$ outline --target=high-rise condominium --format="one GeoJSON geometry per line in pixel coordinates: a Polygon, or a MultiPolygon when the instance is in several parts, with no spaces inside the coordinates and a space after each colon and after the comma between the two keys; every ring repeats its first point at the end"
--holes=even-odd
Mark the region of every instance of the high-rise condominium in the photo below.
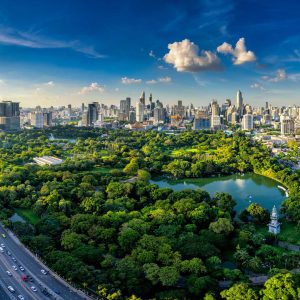
{"type": "Polygon", "coordinates": [[[17,102],[8,101],[4,101],[0,103],[0,129],[8,131],[21,129],[20,128],[20,114],[19,103],[17,102]]]}
{"type": "Polygon", "coordinates": [[[242,94],[240,90],[238,90],[237,95],[236,101],[236,105],[239,116],[242,116],[243,112],[243,99],[242,94]]]}

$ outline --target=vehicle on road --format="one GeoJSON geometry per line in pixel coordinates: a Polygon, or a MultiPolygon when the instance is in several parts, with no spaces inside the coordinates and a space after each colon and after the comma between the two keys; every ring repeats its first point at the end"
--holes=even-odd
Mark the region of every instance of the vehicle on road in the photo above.
{"type": "Polygon", "coordinates": [[[16,272],[18,269],[14,264],[12,267],[16,272]]]}
{"type": "Polygon", "coordinates": [[[4,253],[4,250],[1,246],[0,248],[0,252],[3,253],[4,253]]]}
{"type": "Polygon", "coordinates": [[[37,288],[35,286],[31,286],[31,290],[35,292],[37,292],[37,288]]]}
{"type": "Polygon", "coordinates": [[[48,273],[46,270],[42,269],[41,268],[41,273],[45,275],[49,274],[48,273]]]}
{"type": "Polygon", "coordinates": [[[0,246],[3,248],[5,248],[5,244],[3,243],[1,243],[0,246]]]}
{"type": "Polygon", "coordinates": [[[14,288],[12,286],[8,286],[8,290],[13,293],[15,292],[14,288]]]}
{"type": "Polygon", "coordinates": [[[21,279],[26,282],[28,281],[28,279],[26,275],[22,275],[24,276],[21,276],[21,279]]]}
{"type": "Polygon", "coordinates": [[[16,258],[14,257],[12,257],[12,259],[15,263],[16,262],[16,258]]]}
{"type": "Polygon", "coordinates": [[[7,253],[10,257],[11,256],[11,252],[9,251],[7,251],[7,253]]]}
{"type": "Polygon", "coordinates": [[[11,272],[7,270],[6,272],[8,276],[12,276],[11,272]]]}
{"type": "Polygon", "coordinates": [[[6,238],[6,236],[3,232],[2,234],[2,237],[5,238],[6,238]]]}
{"type": "Polygon", "coordinates": [[[20,264],[19,269],[24,272],[25,271],[24,266],[23,268],[20,264]]]}
{"type": "Polygon", "coordinates": [[[18,298],[21,300],[25,300],[24,296],[20,295],[18,295],[18,298]]]}

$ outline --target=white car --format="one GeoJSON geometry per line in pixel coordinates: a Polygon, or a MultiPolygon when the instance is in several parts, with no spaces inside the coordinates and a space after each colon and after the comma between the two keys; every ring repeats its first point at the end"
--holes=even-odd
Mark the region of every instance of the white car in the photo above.
{"type": "Polygon", "coordinates": [[[15,263],[16,262],[16,258],[14,257],[12,257],[12,259],[15,263]]]}
{"type": "Polygon", "coordinates": [[[21,300],[25,300],[24,296],[20,295],[18,295],[18,298],[21,300]]]}
{"type": "Polygon", "coordinates": [[[12,286],[8,286],[9,291],[13,293],[15,292],[14,288],[12,286]]]}
{"type": "Polygon", "coordinates": [[[46,270],[42,269],[41,268],[41,273],[45,275],[47,275],[48,272],[46,270]]]}
{"type": "Polygon", "coordinates": [[[25,271],[25,269],[20,265],[19,267],[21,271],[25,271]]]}
{"type": "Polygon", "coordinates": [[[37,292],[37,288],[35,286],[31,286],[31,290],[35,292],[37,292]]]}
{"type": "Polygon", "coordinates": [[[6,271],[6,272],[8,276],[12,276],[11,272],[10,271],[6,271]]]}
{"type": "Polygon", "coordinates": [[[14,264],[12,267],[16,272],[18,269],[14,264]]]}
{"type": "Polygon", "coordinates": [[[0,252],[3,253],[4,253],[4,250],[1,246],[0,248],[0,252]]]}
{"type": "Polygon", "coordinates": [[[1,247],[4,248],[5,248],[5,244],[3,243],[1,243],[1,247]]]}

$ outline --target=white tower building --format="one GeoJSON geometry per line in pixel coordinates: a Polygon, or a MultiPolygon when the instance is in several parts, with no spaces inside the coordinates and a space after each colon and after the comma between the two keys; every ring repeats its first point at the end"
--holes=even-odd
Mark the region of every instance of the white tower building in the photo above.
{"type": "Polygon", "coordinates": [[[280,223],[278,222],[278,218],[277,211],[275,205],[274,206],[272,210],[271,217],[271,222],[268,224],[269,228],[269,232],[276,235],[280,233],[280,223]]]}

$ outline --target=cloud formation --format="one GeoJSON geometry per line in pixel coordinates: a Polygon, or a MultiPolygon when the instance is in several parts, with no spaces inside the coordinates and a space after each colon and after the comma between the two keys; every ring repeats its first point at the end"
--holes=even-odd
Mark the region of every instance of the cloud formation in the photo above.
{"type": "Polygon", "coordinates": [[[199,56],[199,47],[188,39],[185,39],[180,42],[175,42],[168,45],[169,52],[164,56],[164,61],[167,63],[172,64],[175,69],[179,72],[197,72],[209,70],[213,71],[217,71],[222,70],[222,66],[219,59],[215,53],[208,51],[202,50],[199,56]]]}
{"type": "Polygon", "coordinates": [[[279,69],[276,71],[276,75],[274,77],[266,76],[262,76],[261,79],[265,81],[272,82],[278,82],[288,79],[288,77],[286,71],[283,69],[279,69]]]}
{"type": "Polygon", "coordinates": [[[157,79],[154,79],[146,81],[146,84],[150,84],[165,83],[170,83],[172,80],[172,78],[167,76],[165,77],[161,77],[157,79]]]}
{"type": "Polygon", "coordinates": [[[89,86],[87,86],[83,87],[79,92],[79,94],[83,95],[84,94],[91,92],[104,92],[104,87],[100,85],[96,82],[91,83],[89,86]]]}
{"type": "Polygon", "coordinates": [[[16,30],[12,28],[1,28],[0,39],[0,44],[31,48],[40,49],[71,49],[77,52],[82,53],[94,58],[102,58],[107,57],[99,53],[91,46],[87,46],[83,44],[77,40],[71,41],[65,41],[46,38],[36,34],[29,32],[25,32],[16,30]]]}
{"type": "Polygon", "coordinates": [[[265,90],[265,89],[262,85],[258,83],[255,83],[249,86],[254,89],[265,90]]]}
{"type": "Polygon", "coordinates": [[[233,61],[235,65],[240,65],[245,63],[250,62],[256,61],[256,57],[253,51],[247,51],[245,44],[245,40],[244,38],[240,38],[236,44],[234,49],[230,43],[225,42],[217,48],[217,52],[225,54],[231,54],[233,57],[233,61]]]}
{"type": "Polygon", "coordinates": [[[122,77],[121,80],[122,84],[128,85],[133,84],[138,84],[142,82],[142,80],[141,79],[137,79],[125,77],[122,77]]]}
{"type": "Polygon", "coordinates": [[[162,77],[158,79],[158,81],[164,83],[168,83],[172,81],[172,78],[167,76],[166,77],[162,77]]]}
{"type": "Polygon", "coordinates": [[[54,82],[52,81],[48,81],[50,82],[46,82],[45,85],[51,87],[55,86],[54,85],[54,82]]]}

